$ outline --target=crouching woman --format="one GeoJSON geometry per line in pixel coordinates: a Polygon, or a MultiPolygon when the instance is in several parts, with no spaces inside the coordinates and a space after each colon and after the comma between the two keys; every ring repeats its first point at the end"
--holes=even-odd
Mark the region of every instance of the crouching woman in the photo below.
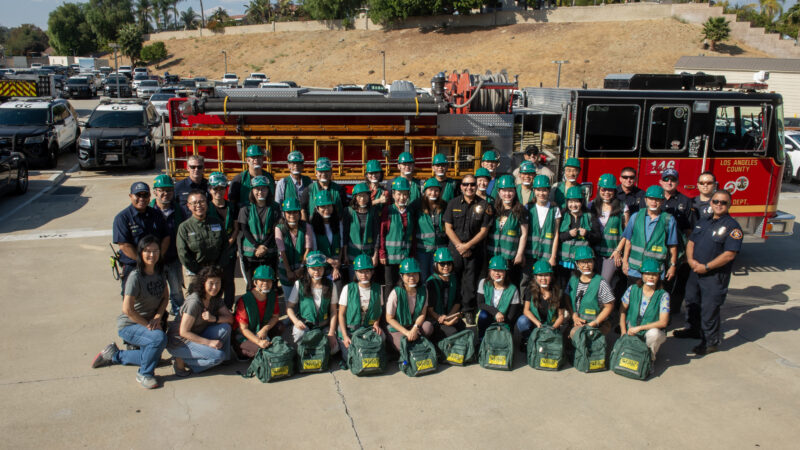
{"type": "Polygon", "coordinates": [[[660,347],[666,340],[666,335],[664,330],[667,326],[670,313],[670,296],[662,287],[660,276],[661,271],[660,264],[652,259],[646,259],[642,266],[642,278],[628,288],[621,300],[620,323],[621,334],[636,335],[643,336],[654,360],[660,347]]]}

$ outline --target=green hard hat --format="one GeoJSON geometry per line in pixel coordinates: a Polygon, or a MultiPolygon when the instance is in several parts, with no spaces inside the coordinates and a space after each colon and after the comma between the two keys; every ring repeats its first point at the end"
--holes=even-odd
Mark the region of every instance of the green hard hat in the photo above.
{"type": "Polygon", "coordinates": [[[174,184],[172,179],[169,175],[161,174],[156,177],[153,184],[153,188],[174,188],[174,184]]]}
{"type": "Polygon", "coordinates": [[[547,260],[543,259],[539,259],[533,266],[533,274],[535,275],[553,273],[553,268],[547,260]]]}
{"type": "Polygon", "coordinates": [[[598,187],[608,189],[616,189],[616,181],[614,175],[609,173],[601,175],[598,181],[598,187]]]}
{"type": "Polygon", "coordinates": [[[367,184],[362,182],[355,185],[352,191],[352,195],[354,196],[363,193],[367,193],[371,192],[367,184]]]}
{"type": "Polygon", "coordinates": [[[511,175],[504,175],[499,178],[497,185],[498,189],[510,188],[512,189],[516,187],[513,176],[511,175]]]}
{"type": "Polygon", "coordinates": [[[296,198],[288,198],[290,199],[285,199],[282,205],[282,210],[285,212],[298,212],[302,210],[300,203],[296,198]]]}
{"type": "Polygon", "coordinates": [[[441,188],[441,185],[436,178],[430,178],[424,182],[423,191],[429,188],[435,187],[436,188],[441,188]]]}
{"type": "Polygon", "coordinates": [[[260,265],[262,266],[257,267],[254,273],[253,278],[254,280],[258,279],[267,280],[275,280],[275,274],[273,268],[269,266],[265,265],[260,265]]]}
{"type": "Polygon", "coordinates": [[[576,186],[575,186],[568,188],[566,194],[566,199],[568,200],[573,199],[577,199],[582,200],[583,198],[583,194],[580,187],[576,186]]]}
{"type": "Polygon", "coordinates": [[[267,177],[263,176],[257,176],[251,179],[251,187],[269,186],[269,183],[267,177]]]}
{"type": "Polygon", "coordinates": [[[661,264],[657,260],[650,258],[646,258],[643,262],[640,272],[644,274],[645,273],[661,273],[661,264]]]}
{"type": "Polygon", "coordinates": [[[508,270],[507,262],[505,258],[499,255],[498,255],[491,258],[489,262],[489,269],[496,270],[508,270]]]}
{"type": "Polygon", "coordinates": [[[304,158],[302,153],[298,151],[293,151],[291,152],[290,152],[287,159],[289,163],[302,163],[304,162],[304,158]]]}
{"type": "Polygon", "coordinates": [[[367,163],[366,167],[366,171],[367,173],[376,172],[382,172],[382,168],[380,162],[376,160],[369,160],[367,163]]]}
{"type": "Polygon", "coordinates": [[[522,174],[523,173],[527,174],[536,173],[536,168],[534,164],[532,162],[528,161],[523,161],[520,166],[520,170],[518,171],[522,174]]]}
{"type": "Polygon", "coordinates": [[[322,267],[326,266],[326,258],[324,254],[320,251],[312,251],[307,255],[306,262],[306,267],[322,267]]]}
{"type": "Polygon", "coordinates": [[[406,178],[402,177],[398,177],[393,180],[392,185],[392,190],[403,191],[410,191],[410,184],[408,180],[406,178]]]}
{"type": "Polygon", "coordinates": [[[359,254],[355,259],[353,264],[354,270],[365,270],[374,269],[373,262],[372,264],[372,259],[368,256],[364,254],[359,254]]]}
{"type": "Polygon", "coordinates": [[[418,263],[416,259],[412,258],[406,258],[400,263],[399,274],[419,273],[421,272],[418,263]]]}
{"type": "Polygon", "coordinates": [[[317,171],[328,171],[332,170],[332,166],[329,158],[325,157],[321,157],[316,161],[316,165],[315,167],[317,171]]]}
{"type": "Polygon", "coordinates": [[[322,190],[317,193],[315,197],[315,207],[333,205],[334,203],[329,192],[326,190],[322,190]]]}
{"type": "Polygon", "coordinates": [[[218,172],[213,172],[209,177],[209,185],[213,187],[220,186],[228,186],[228,180],[226,176],[222,173],[218,172]]]}
{"type": "Polygon", "coordinates": [[[265,154],[263,150],[257,145],[255,144],[251,144],[253,145],[248,146],[246,152],[246,156],[248,157],[252,157],[265,156],[265,154]]]}
{"type": "Polygon", "coordinates": [[[645,196],[647,198],[664,199],[664,192],[662,187],[658,185],[653,185],[648,187],[646,191],[645,196]]]}
{"type": "Polygon", "coordinates": [[[538,175],[534,178],[533,187],[534,188],[545,188],[550,189],[550,182],[549,178],[545,175],[538,175]]]}
{"type": "Polygon", "coordinates": [[[434,262],[438,263],[449,262],[453,262],[452,255],[447,247],[440,247],[435,251],[434,258],[434,262]]]}
{"type": "Polygon", "coordinates": [[[574,167],[580,169],[581,165],[579,159],[574,157],[572,157],[567,159],[564,165],[566,167],[574,167]]]}
{"type": "Polygon", "coordinates": [[[413,155],[409,152],[403,152],[399,155],[398,159],[398,163],[414,163],[415,161],[413,155]]]}
{"type": "Polygon", "coordinates": [[[433,159],[432,165],[436,165],[447,164],[447,157],[443,154],[436,154],[433,159]]]}
{"type": "Polygon", "coordinates": [[[476,170],[475,175],[476,178],[483,177],[487,178],[491,178],[491,173],[486,169],[482,167],[481,167],[476,170]]]}
{"type": "Polygon", "coordinates": [[[499,159],[496,152],[489,150],[491,151],[486,151],[482,156],[481,161],[492,161],[496,162],[500,160],[499,159]]]}
{"type": "Polygon", "coordinates": [[[579,246],[575,251],[574,260],[577,261],[585,260],[594,259],[594,253],[592,249],[588,246],[579,246]]]}

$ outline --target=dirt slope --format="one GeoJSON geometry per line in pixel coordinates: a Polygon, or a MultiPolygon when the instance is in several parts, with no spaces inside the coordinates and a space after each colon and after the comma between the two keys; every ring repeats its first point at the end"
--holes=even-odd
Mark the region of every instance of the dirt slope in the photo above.
{"type": "Polygon", "coordinates": [[[382,61],[380,50],[386,50],[386,80],[409,79],[419,86],[428,86],[430,78],[437,72],[468,69],[473,73],[506,69],[510,75],[519,74],[520,86],[555,86],[557,66],[550,61],[562,59],[571,61],[562,68],[561,86],[579,86],[585,81],[589,87],[599,87],[606,73],[631,72],[671,73],[678,58],[684,55],[733,55],[759,57],[768,55],[733,41],[719,47],[722,53],[700,49],[700,27],[670,19],[630,22],[526,24],[486,29],[455,29],[444,32],[425,32],[415,29],[392,31],[291,32],[206,37],[165,41],[170,57],[155,70],[159,73],[167,71],[185,76],[202,76],[219,79],[224,71],[222,49],[228,53],[228,69],[243,78],[253,71],[264,72],[274,81],[293,80],[302,85],[317,86],[332,86],[338,83],[354,83],[381,82],[382,61]]]}

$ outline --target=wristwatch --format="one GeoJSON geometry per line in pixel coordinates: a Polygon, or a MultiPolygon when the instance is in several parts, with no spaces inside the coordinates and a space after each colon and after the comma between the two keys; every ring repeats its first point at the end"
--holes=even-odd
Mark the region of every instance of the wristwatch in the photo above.
{"type": "Polygon", "coordinates": [[[705,266],[705,269],[707,272],[711,270],[710,269],[708,265],[708,264],[703,265],[705,266]]]}

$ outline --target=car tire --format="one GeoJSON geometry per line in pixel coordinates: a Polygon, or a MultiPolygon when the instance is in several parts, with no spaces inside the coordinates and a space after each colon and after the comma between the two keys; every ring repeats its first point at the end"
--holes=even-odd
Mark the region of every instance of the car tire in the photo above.
{"type": "Polygon", "coordinates": [[[791,159],[787,157],[785,161],[784,171],[783,178],[783,183],[791,183],[794,177],[794,169],[792,165],[791,159]]]}
{"type": "Polygon", "coordinates": [[[55,145],[51,145],[48,149],[46,164],[46,167],[50,169],[56,168],[58,161],[59,150],[57,144],[55,145]]]}
{"type": "Polygon", "coordinates": [[[21,195],[27,192],[29,184],[28,170],[26,165],[22,164],[18,167],[16,184],[14,193],[17,195],[21,195]]]}

